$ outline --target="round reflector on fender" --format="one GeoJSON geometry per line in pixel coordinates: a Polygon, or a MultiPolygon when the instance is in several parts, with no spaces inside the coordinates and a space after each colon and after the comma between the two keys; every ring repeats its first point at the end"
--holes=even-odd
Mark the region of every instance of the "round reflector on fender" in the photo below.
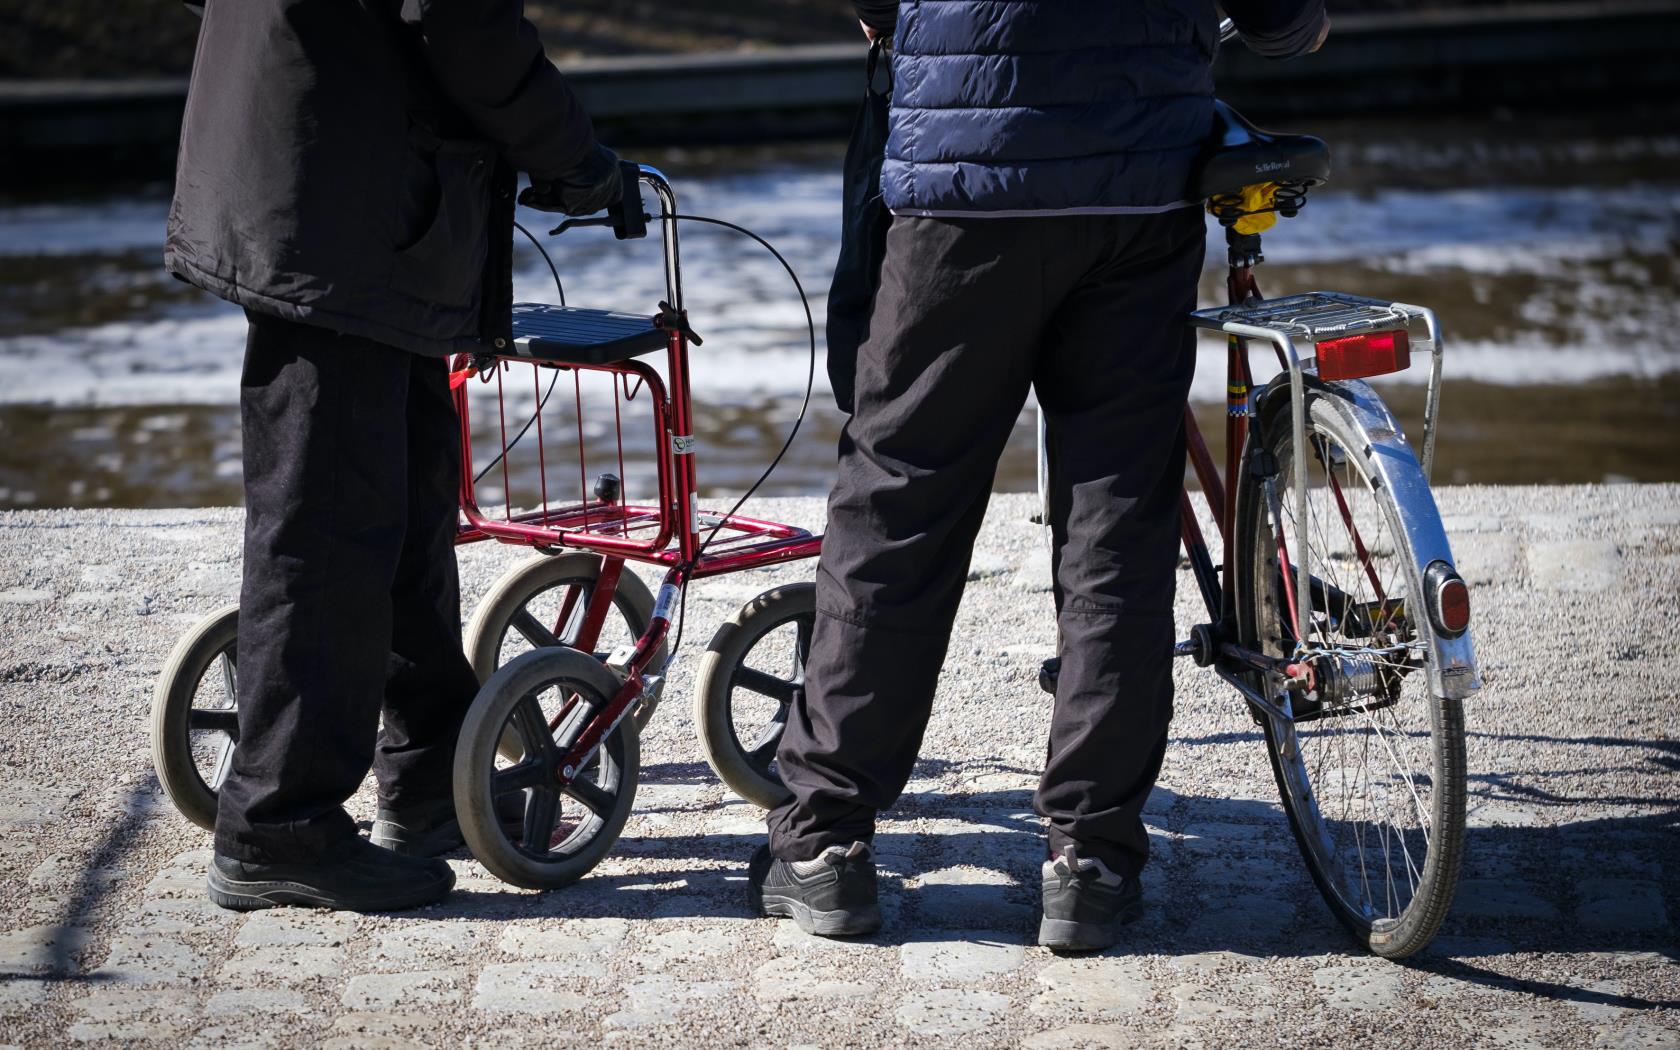
{"type": "Polygon", "coordinates": [[[1456,638],[1464,633],[1470,622],[1470,599],[1468,586],[1459,574],[1446,561],[1434,561],[1426,570],[1425,579],[1429,600],[1429,613],[1433,626],[1443,637],[1456,638]]]}

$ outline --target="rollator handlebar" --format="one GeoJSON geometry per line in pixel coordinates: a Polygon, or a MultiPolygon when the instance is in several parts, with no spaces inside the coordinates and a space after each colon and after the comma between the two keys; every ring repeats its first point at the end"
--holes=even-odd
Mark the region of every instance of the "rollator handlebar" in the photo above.
{"type": "Polygon", "coordinates": [[[645,180],[655,185],[666,185],[664,177],[657,169],[622,160],[620,166],[622,189],[620,199],[608,207],[604,215],[568,218],[549,231],[551,235],[558,235],[574,228],[585,227],[611,227],[619,240],[644,238],[647,234],[647,225],[650,215],[645,212],[640,184],[645,180]]]}

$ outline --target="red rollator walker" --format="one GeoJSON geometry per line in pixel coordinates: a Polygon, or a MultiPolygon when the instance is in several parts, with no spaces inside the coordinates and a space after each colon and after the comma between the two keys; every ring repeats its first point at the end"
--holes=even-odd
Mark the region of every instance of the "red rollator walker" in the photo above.
{"type": "MultiPolygon", "coordinates": [[[[664,250],[665,300],[648,316],[543,303],[514,306],[511,343],[450,363],[463,463],[458,544],[492,540],[542,552],[503,576],[478,604],[466,633],[466,651],[483,684],[462,729],[454,774],[457,813],[471,852],[500,879],[529,888],[563,887],[589,871],[612,847],[633,805],[639,766],[639,732],[659,703],[673,646],[666,645],[689,581],[816,556],[822,538],[801,528],[743,516],[700,508],[688,348],[698,342],[684,314],[675,194],[666,178],[651,166],[625,165],[626,198],[605,217],[565,220],[553,233],[579,226],[611,226],[620,240],[647,235],[640,185],[655,192],[664,250]],[[500,447],[483,468],[474,463],[474,423],[500,447]],[[627,562],[664,569],[656,599],[627,562]],[[645,478],[626,478],[626,449],[645,478]],[[667,361],[663,373],[642,359],[662,351],[667,361]],[[639,502],[628,497],[639,481],[652,490],[639,502]],[[547,409],[564,379],[574,388],[547,409]]],[[[777,743],[802,677],[814,611],[812,585],[774,588],[752,600],[713,637],[696,682],[696,721],[707,758],[729,787],[766,807],[786,793],[773,769],[777,743]]],[[[214,827],[216,798],[238,736],[236,644],[239,610],[232,606],[210,616],[179,641],[159,681],[153,708],[153,752],[160,780],[177,809],[202,827],[214,827]]]]}
{"type": "MultiPolygon", "coordinates": [[[[688,348],[695,338],[683,309],[675,195],[665,177],[649,166],[626,167],[626,200],[606,219],[569,220],[558,227],[611,224],[620,239],[646,234],[638,184],[645,181],[658,199],[664,249],[666,297],[653,317],[544,305],[515,306],[514,339],[507,356],[460,363],[459,380],[488,365],[500,385],[507,362],[529,362],[540,386],[544,370],[570,371],[578,406],[584,374],[605,378],[615,389],[613,447],[620,473],[602,475],[573,502],[551,503],[544,441],[537,435],[539,505],[516,513],[505,495],[513,483],[505,454],[497,458],[503,481],[502,513],[485,512],[473,478],[463,478],[463,542],[480,538],[580,553],[514,570],[487,596],[469,633],[470,652],[485,681],[463,727],[454,776],[457,813],[471,852],[495,875],[517,885],[540,889],[565,885],[589,871],[613,845],[629,813],[636,787],[639,731],[659,702],[669,661],[666,642],[686,587],[694,579],[772,566],[818,554],[821,538],[797,527],[699,508],[688,348]],[[657,496],[647,503],[631,503],[621,495],[627,404],[644,390],[651,410],[657,496]],[[627,560],[662,567],[666,573],[651,607],[627,560]],[[603,631],[616,616],[623,642],[611,653],[600,652],[603,631]],[[524,820],[517,833],[504,822],[513,795],[523,795],[524,820]],[[665,350],[666,377],[637,357],[665,350]],[[531,607],[552,593],[543,617],[531,607]],[[535,647],[513,656],[523,642],[535,647]]],[[[730,787],[754,802],[769,806],[785,791],[772,770],[777,742],[802,677],[814,608],[809,584],[761,594],[715,637],[698,680],[696,720],[708,759],[730,787]],[[736,694],[761,697],[769,714],[751,735],[737,725],[736,694]],[[746,666],[749,650],[754,663],[781,663],[781,672],[746,666]]],[[[580,408],[577,417],[578,482],[585,484],[589,431],[580,408]]],[[[463,421],[470,419],[466,382],[455,394],[463,421]]],[[[462,425],[463,460],[471,463],[470,426],[462,425]]]]}

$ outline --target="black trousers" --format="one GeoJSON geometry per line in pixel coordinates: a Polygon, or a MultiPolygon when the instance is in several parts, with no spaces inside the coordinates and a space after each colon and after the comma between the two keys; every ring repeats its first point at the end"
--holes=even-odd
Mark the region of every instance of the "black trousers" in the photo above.
{"type": "Polygon", "coordinates": [[[218,853],[252,861],[309,860],[357,832],[343,805],[373,766],[382,802],[402,805],[448,797],[455,740],[478,683],[461,649],[457,571],[453,545],[460,466],[458,431],[444,362],[313,326],[252,315],[241,387],[246,522],[237,661],[240,736],[220,798],[215,842],[218,853]]]}
{"type": "Polygon", "coordinates": [[[1056,851],[1074,842],[1120,871],[1136,872],[1148,857],[1140,811],[1160,770],[1172,709],[1171,658],[1179,496],[1184,470],[1183,410],[1194,365],[1194,341],[1184,315],[1194,307],[1205,233],[1199,208],[1154,215],[968,219],[894,218],[868,335],[859,353],[855,412],[843,432],[817,581],[817,615],[803,693],[789,717],[777,759],[793,798],[768,815],[772,851],[786,860],[810,859],[828,845],[872,838],[876,813],[894,803],[912,772],[999,457],[1032,387],[1048,415],[1054,579],[1062,662],[1046,767],[1035,801],[1056,851]]]}

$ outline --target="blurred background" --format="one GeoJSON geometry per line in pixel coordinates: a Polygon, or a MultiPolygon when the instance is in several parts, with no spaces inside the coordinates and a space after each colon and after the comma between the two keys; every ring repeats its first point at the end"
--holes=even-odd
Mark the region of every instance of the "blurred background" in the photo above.
{"type": "MultiPolygon", "coordinates": [[[[1221,94],[1260,124],[1329,140],[1336,171],[1301,214],[1268,232],[1260,285],[1271,295],[1326,287],[1434,306],[1448,339],[1438,481],[1453,483],[1680,481],[1680,92],[1680,1],[1503,4],[1332,2],[1333,33],[1323,53],[1276,66],[1233,50],[1215,68],[1221,94]]],[[[240,503],[237,385],[245,322],[238,310],[167,277],[160,264],[173,152],[198,21],[172,0],[0,0],[0,508],[59,506],[181,507],[240,503]]],[[[822,301],[838,250],[841,155],[863,84],[864,43],[845,0],[724,0],[702,5],[582,0],[526,4],[554,59],[571,75],[609,145],[670,175],[686,209],[748,225],[780,247],[806,284],[818,322],[817,390],[805,429],[765,493],[825,494],[841,421],[822,376],[822,301]]],[[[775,452],[798,410],[808,371],[804,313],[783,271],[760,249],[725,232],[693,227],[683,233],[688,310],[706,345],[694,351],[701,484],[713,496],[742,491],[775,452]]],[[[657,241],[618,243],[606,231],[582,230],[547,240],[572,304],[651,312],[661,290],[657,241]]],[[[1224,396],[1221,344],[1205,340],[1193,399],[1214,438],[1224,396]]],[[[1000,491],[1034,486],[1030,410],[997,477],[1000,491]]],[[[516,297],[552,301],[553,281],[535,248],[516,245],[516,297]]],[[[1421,415],[1423,367],[1394,381],[1391,400],[1413,422],[1421,415]]],[[[1213,237],[1203,303],[1221,300],[1223,250],[1213,237]]],[[[521,221],[541,234],[551,217],[522,212],[521,221]]],[[[510,402],[510,419],[535,399],[510,402]]]]}

